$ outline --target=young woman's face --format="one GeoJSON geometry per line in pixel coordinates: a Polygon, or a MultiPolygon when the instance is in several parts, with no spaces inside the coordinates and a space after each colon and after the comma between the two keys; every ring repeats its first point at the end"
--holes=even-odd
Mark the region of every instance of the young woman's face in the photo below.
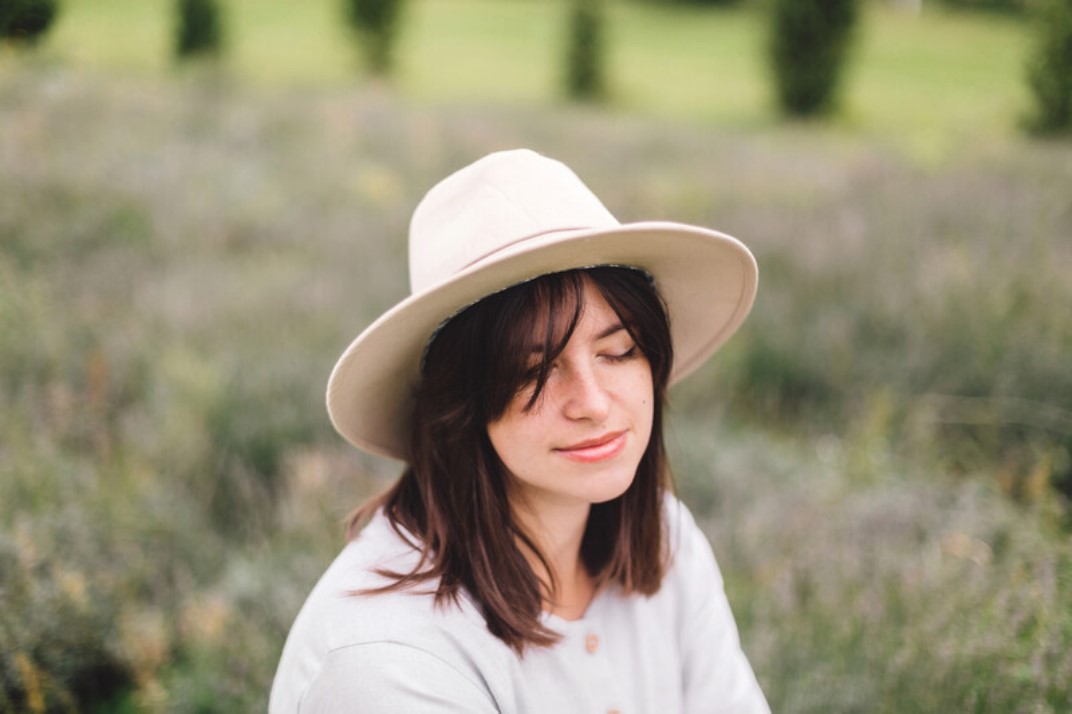
{"type": "MultiPolygon", "coordinates": [[[[527,386],[514,396],[502,416],[487,425],[490,441],[511,475],[516,494],[533,510],[552,505],[589,505],[610,500],[622,494],[631,483],[651,435],[654,403],[652,374],[648,362],[601,293],[589,280],[584,280],[584,311],[564,350],[554,362],[546,384],[535,404],[527,410],[533,387],[527,386]]],[[[531,359],[536,363],[542,355],[536,345],[531,359]]]]}

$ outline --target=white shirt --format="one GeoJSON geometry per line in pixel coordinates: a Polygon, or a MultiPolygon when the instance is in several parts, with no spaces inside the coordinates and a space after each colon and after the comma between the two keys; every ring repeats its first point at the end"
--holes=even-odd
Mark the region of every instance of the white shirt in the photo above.
{"type": "Polygon", "coordinates": [[[707,540],[683,504],[668,496],[666,509],[673,559],[660,590],[654,596],[623,595],[615,585],[599,592],[582,618],[571,622],[546,614],[543,622],[564,636],[559,643],[549,648],[529,647],[522,658],[489,632],[476,604],[464,594],[458,606],[435,607],[430,587],[378,595],[352,595],[356,591],[386,583],[371,571],[378,566],[406,573],[416,564],[417,553],[397,535],[381,512],[340,554],[308,597],[288,637],[271,692],[270,714],[357,712],[430,712],[581,713],[770,712],[767,703],[739,643],[737,628],[724,593],[721,576],[707,540]]]}

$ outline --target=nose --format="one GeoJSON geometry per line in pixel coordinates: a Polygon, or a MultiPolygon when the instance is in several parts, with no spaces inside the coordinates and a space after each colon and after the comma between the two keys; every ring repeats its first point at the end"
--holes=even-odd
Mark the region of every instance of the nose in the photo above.
{"type": "Polygon", "coordinates": [[[612,401],[604,376],[599,374],[594,363],[574,364],[566,370],[565,378],[560,385],[562,389],[561,399],[563,404],[563,414],[571,420],[589,420],[598,424],[605,422],[610,413],[612,401]]]}

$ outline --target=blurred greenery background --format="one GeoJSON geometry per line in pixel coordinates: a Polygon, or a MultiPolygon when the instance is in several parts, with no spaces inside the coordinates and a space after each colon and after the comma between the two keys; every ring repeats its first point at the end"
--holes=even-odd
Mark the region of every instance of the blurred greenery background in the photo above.
{"type": "Polygon", "coordinates": [[[767,54],[772,2],[607,1],[602,9],[602,89],[588,102],[562,98],[570,0],[408,0],[399,19],[391,72],[374,73],[337,0],[224,0],[219,47],[198,60],[174,60],[176,3],[169,0],[62,0],[50,31],[34,44],[17,38],[0,43],[0,712],[262,712],[285,634],[310,587],[341,546],[347,510],[395,477],[398,465],[359,454],[333,434],[321,402],[327,373],[351,337],[406,293],[405,238],[411,208],[437,179],[488,151],[525,145],[570,163],[621,220],[664,218],[713,226],[746,240],[761,264],[760,294],[751,320],[715,360],[673,392],[670,440],[678,488],[712,537],[750,658],[775,712],[1068,712],[1072,702],[1072,142],[1024,133],[1034,18],[1027,3],[861,1],[837,107],[816,118],[789,120],[776,109],[767,54]]]}

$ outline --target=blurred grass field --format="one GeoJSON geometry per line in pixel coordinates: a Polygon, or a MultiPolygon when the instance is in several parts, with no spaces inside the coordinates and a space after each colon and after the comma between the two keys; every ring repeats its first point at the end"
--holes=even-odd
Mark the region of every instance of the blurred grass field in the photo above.
{"type": "MultiPolygon", "coordinates": [[[[417,41],[494,48],[504,18],[528,18],[516,45],[554,35],[543,5],[521,0],[415,4],[400,90],[365,84],[330,26],[330,5],[310,2],[289,17],[282,2],[235,1],[233,11],[255,19],[226,72],[174,72],[167,66],[164,2],[127,2],[140,32],[105,43],[130,17],[117,0],[69,1],[63,25],[35,58],[0,58],[0,711],[197,712],[262,711],[283,639],[304,596],[342,544],[342,520],[350,507],[394,477],[398,467],[348,449],[331,430],[321,402],[326,375],[347,340],[406,293],[405,232],[413,204],[442,175],[490,150],[525,145],[567,160],[621,219],[668,218],[718,227],[752,245],[761,266],[760,296],[750,322],[711,364],[674,391],[669,440],[679,489],[713,539],[748,653],[776,712],[1063,712],[1072,710],[1072,558],[1067,497],[1072,491],[1072,145],[1028,142],[1012,134],[1017,74],[999,59],[1024,39],[1010,20],[884,14],[864,27],[865,56],[855,75],[890,79],[855,91],[846,114],[831,125],[778,126],[765,109],[754,44],[762,29],[752,11],[707,14],[615,6],[620,28],[665,22],[656,36],[703,66],[701,26],[727,32],[719,62],[739,62],[729,100],[702,108],[641,98],[681,91],[620,81],[613,111],[558,106],[547,60],[531,61],[510,83],[467,69],[436,80],[417,71],[438,54],[417,41]],[[907,118],[909,97],[934,111],[895,131],[861,108],[868,90],[907,118]],[[900,76],[905,27],[923,37],[900,76]],[[924,77],[942,52],[961,74],[924,77]],[[984,91],[986,62],[1010,73],[984,91]],[[980,37],[1001,48],[976,57],[980,37]],[[879,53],[874,37],[902,37],[879,53]]],[[[511,60],[495,54],[494,68],[505,73],[511,60]]]]}
{"type": "MultiPolygon", "coordinates": [[[[856,43],[856,59],[848,77],[843,115],[837,129],[893,144],[924,161],[935,161],[962,147],[1011,138],[1029,102],[1022,81],[1029,33],[1024,21],[1000,15],[952,13],[928,6],[922,17],[878,3],[870,3],[856,43]]],[[[754,6],[725,10],[640,2],[613,2],[609,4],[608,44],[611,105],[629,113],[731,127],[769,127],[775,117],[767,86],[764,15],[754,6]]],[[[410,3],[399,49],[397,85],[405,96],[420,103],[503,102],[542,105],[559,100],[561,83],[560,40],[567,5],[561,0],[421,0],[410,3]]],[[[359,59],[340,21],[337,0],[230,0],[224,4],[231,29],[229,67],[237,76],[264,86],[344,87],[362,76],[359,59]]],[[[166,0],[67,0],[59,26],[49,40],[50,51],[81,66],[159,76],[170,69],[171,4],[166,0]]]]}

